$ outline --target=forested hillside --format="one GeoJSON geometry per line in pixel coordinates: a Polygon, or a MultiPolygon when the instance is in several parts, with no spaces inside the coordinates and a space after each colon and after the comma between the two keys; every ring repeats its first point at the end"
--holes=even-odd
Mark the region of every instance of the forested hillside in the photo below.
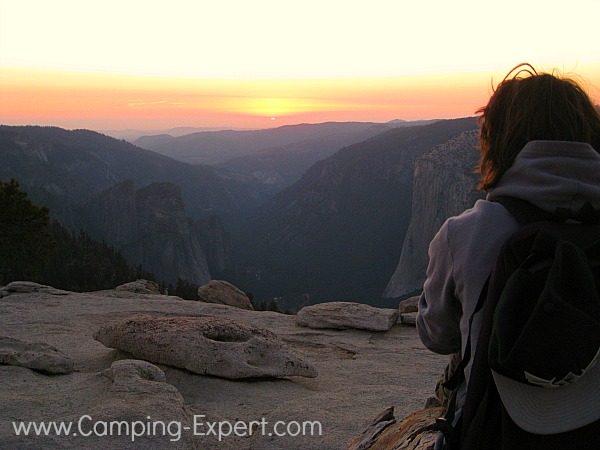
{"type": "Polygon", "coordinates": [[[56,222],[50,224],[48,209],[34,205],[15,180],[4,181],[0,180],[0,285],[5,285],[13,281],[21,280],[32,281],[71,291],[90,291],[113,288],[118,285],[141,278],[153,279],[152,275],[135,266],[128,264],[121,254],[104,242],[95,241],[84,231],[70,232],[56,222]]]}

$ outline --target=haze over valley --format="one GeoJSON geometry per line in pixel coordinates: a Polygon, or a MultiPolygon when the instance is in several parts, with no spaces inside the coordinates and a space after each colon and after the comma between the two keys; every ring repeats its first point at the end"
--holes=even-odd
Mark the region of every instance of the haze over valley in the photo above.
{"type": "MultiPolygon", "coordinates": [[[[385,305],[384,294],[395,299],[419,289],[417,282],[401,291],[386,290],[403,252],[403,243],[411,222],[413,203],[425,201],[413,190],[415,162],[442,145],[470,160],[463,170],[470,173],[475,163],[474,139],[456,141],[456,137],[476,129],[475,118],[412,123],[340,123],[306,124],[261,130],[196,132],[179,137],[151,136],[137,139],[150,151],[96,132],[45,127],[0,127],[0,179],[16,178],[35,203],[49,207],[52,219],[75,231],[82,229],[119,250],[131,264],[139,264],[163,283],[174,285],[179,278],[200,286],[211,279],[226,279],[254,296],[255,301],[268,303],[276,298],[280,309],[296,310],[304,304],[340,300],[385,305]]],[[[431,236],[414,236],[421,253],[431,236]]],[[[436,216],[453,213],[436,207],[436,216]]],[[[433,170],[432,179],[444,175],[433,170]]]]}

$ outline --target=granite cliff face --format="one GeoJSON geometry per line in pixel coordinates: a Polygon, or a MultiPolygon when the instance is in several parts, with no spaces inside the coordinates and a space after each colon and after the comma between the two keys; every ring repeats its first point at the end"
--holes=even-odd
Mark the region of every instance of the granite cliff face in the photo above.
{"type": "Polygon", "coordinates": [[[425,278],[425,273],[428,262],[428,249],[430,241],[446,219],[463,211],[472,206],[477,199],[483,197],[483,193],[476,190],[478,176],[474,172],[479,156],[475,148],[478,142],[478,130],[469,130],[461,133],[422,156],[415,161],[411,221],[402,248],[400,259],[395,272],[385,289],[384,297],[391,298],[404,296],[421,288],[425,278]]]}
{"type": "Polygon", "coordinates": [[[199,236],[208,264],[212,277],[217,278],[227,269],[231,268],[234,264],[234,259],[232,256],[232,249],[231,236],[225,229],[220,217],[215,215],[196,221],[195,222],[195,228],[199,236]]]}
{"type": "Polygon", "coordinates": [[[84,214],[87,218],[87,228],[93,236],[100,238],[119,249],[131,263],[139,264],[156,275],[159,279],[176,284],[178,278],[183,278],[193,283],[204,284],[211,278],[206,257],[196,225],[187,215],[179,188],[171,183],[154,183],[136,191],[133,181],[126,181],[115,186],[95,197],[84,206],[84,214]]]}

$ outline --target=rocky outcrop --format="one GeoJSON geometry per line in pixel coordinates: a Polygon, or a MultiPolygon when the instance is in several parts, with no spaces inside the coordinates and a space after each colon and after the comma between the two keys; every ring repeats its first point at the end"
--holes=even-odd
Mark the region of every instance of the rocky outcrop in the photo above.
{"type": "Polygon", "coordinates": [[[477,178],[474,172],[479,155],[475,148],[478,141],[478,131],[474,130],[461,133],[416,160],[414,168],[414,176],[411,221],[403,243],[401,255],[396,269],[383,294],[387,298],[394,298],[404,296],[421,288],[425,278],[425,273],[428,262],[428,248],[431,240],[447,218],[457,214],[472,206],[477,199],[483,197],[482,193],[476,190],[477,178]]]}
{"type": "Polygon", "coordinates": [[[140,279],[133,282],[127,283],[116,287],[115,290],[120,291],[130,292],[144,294],[161,294],[159,287],[157,283],[149,280],[140,279]]]}
{"type": "Polygon", "coordinates": [[[296,324],[311,328],[315,328],[346,329],[351,328],[375,331],[387,331],[398,321],[398,310],[380,308],[376,308],[365,304],[350,302],[327,302],[302,308],[296,315],[296,324]]]}
{"type": "Polygon", "coordinates": [[[20,366],[24,367],[48,374],[66,374],[73,371],[73,361],[62,353],[57,349],[49,345],[42,343],[29,343],[7,337],[0,337],[0,364],[4,364],[20,366]]]}
{"type": "Polygon", "coordinates": [[[97,196],[87,204],[86,209],[95,213],[87,215],[94,218],[86,226],[92,235],[102,239],[119,249],[130,263],[138,264],[155,275],[158,279],[175,284],[179,277],[197,285],[206,283],[210,278],[207,261],[200,242],[200,237],[191,219],[187,216],[179,188],[173,183],[153,183],[139,190],[135,189],[133,181],[125,181],[97,196]]]}
{"type": "Polygon", "coordinates": [[[431,450],[435,443],[438,432],[433,426],[438,418],[444,415],[445,409],[440,406],[432,406],[415,412],[400,420],[395,419],[393,412],[393,407],[387,409],[376,418],[363,433],[353,441],[347,450],[389,450],[394,449],[417,450],[431,450]]]}
{"type": "Polygon", "coordinates": [[[137,249],[139,260],[144,262],[146,267],[158,277],[175,283],[179,277],[185,279],[192,283],[202,284],[210,279],[206,258],[200,243],[199,237],[193,230],[193,224],[187,216],[179,188],[175,185],[170,183],[154,183],[136,192],[136,202],[138,222],[138,238],[141,246],[137,249]]]}
{"type": "Polygon", "coordinates": [[[226,281],[218,280],[212,280],[208,283],[199,287],[197,293],[198,299],[203,302],[227,305],[249,310],[253,310],[254,309],[248,296],[239,289],[226,281]]]}
{"type": "Polygon", "coordinates": [[[41,292],[53,295],[67,295],[69,292],[51,287],[33,282],[25,281],[15,281],[10,283],[6,286],[0,286],[0,298],[11,294],[12,293],[28,293],[41,292]]]}
{"type": "Polygon", "coordinates": [[[275,335],[268,330],[256,327],[252,327],[236,321],[214,317],[155,317],[142,315],[131,317],[114,325],[102,328],[94,334],[94,338],[109,347],[125,351],[137,357],[156,363],[170,365],[204,375],[211,375],[230,379],[293,376],[316,377],[316,371],[275,335]]]}
{"type": "Polygon", "coordinates": [[[371,422],[366,430],[352,441],[346,450],[366,450],[371,448],[375,443],[377,438],[383,430],[396,422],[394,415],[394,407],[389,407],[381,413],[371,422]]]}
{"type": "Polygon", "coordinates": [[[108,243],[123,251],[137,241],[137,215],[135,185],[134,180],[128,180],[115,185],[95,196],[84,206],[83,216],[91,218],[84,225],[91,235],[102,238],[108,243]],[[90,214],[93,210],[95,214],[90,214]]]}

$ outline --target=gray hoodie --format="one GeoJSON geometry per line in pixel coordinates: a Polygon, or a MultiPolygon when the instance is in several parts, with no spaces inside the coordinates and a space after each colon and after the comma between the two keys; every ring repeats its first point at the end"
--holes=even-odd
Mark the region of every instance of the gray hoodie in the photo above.
{"type": "MultiPolygon", "coordinates": [[[[429,261],[417,318],[417,328],[420,339],[427,348],[437,353],[448,354],[464,351],[469,334],[469,322],[484,284],[492,268],[502,245],[519,227],[516,221],[500,203],[488,201],[498,196],[510,196],[526,200],[551,213],[557,207],[576,209],[588,200],[596,209],[600,209],[600,154],[588,144],[572,142],[546,141],[532,141],[525,146],[495,188],[488,195],[486,200],[478,200],[472,208],[446,221],[432,241],[429,248],[429,261]]],[[[470,348],[475,349],[480,323],[477,316],[473,320],[470,348]]],[[[470,370],[469,364],[465,370],[467,384],[470,370]]],[[[458,406],[464,401],[464,395],[459,395],[458,406]]]]}

